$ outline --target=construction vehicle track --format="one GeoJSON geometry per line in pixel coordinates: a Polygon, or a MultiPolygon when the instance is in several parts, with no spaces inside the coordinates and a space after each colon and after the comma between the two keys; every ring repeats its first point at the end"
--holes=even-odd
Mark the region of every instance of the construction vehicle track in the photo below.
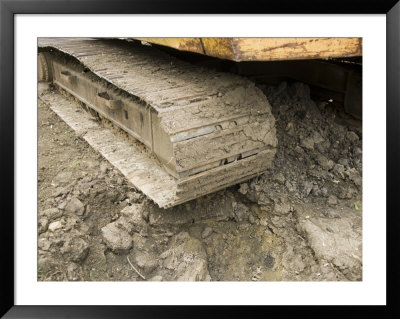
{"type": "MultiPolygon", "coordinates": [[[[157,170],[153,159],[142,155],[141,166],[133,165],[129,169],[118,167],[126,155],[121,149],[121,157],[112,161],[128,179],[161,207],[169,207],[238,183],[262,173],[270,167],[276,151],[275,121],[267,98],[251,81],[236,75],[216,72],[194,66],[178,60],[154,48],[134,43],[116,40],[41,38],[39,42],[39,80],[52,81],[57,87],[78,99],[84,107],[92,109],[118,126],[143,143],[159,160],[157,170]]],[[[84,117],[77,116],[74,121],[84,127],[90,125],[84,122],[84,117]]],[[[71,116],[62,115],[62,106],[55,110],[67,123],[71,116]]],[[[96,139],[99,143],[97,149],[106,149],[105,139],[96,139]]],[[[58,105],[69,105],[61,96],[55,98],[58,105]]],[[[52,104],[52,98],[41,96],[45,102],[52,104]]],[[[109,151],[103,151],[103,156],[110,157],[109,151]]]]}

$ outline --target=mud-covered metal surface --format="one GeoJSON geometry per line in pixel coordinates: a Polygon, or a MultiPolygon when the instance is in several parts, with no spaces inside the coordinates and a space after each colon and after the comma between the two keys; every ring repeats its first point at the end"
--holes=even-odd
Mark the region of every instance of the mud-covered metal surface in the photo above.
{"type": "Polygon", "coordinates": [[[362,132],[360,123],[355,123],[345,114],[326,102],[311,100],[308,87],[301,83],[282,83],[277,86],[261,86],[271,104],[276,124],[278,142],[276,155],[271,168],[264,174],[249,181],[166,210],[160,209],[150,201],[101,155],[92,148],[46,105],[38,100],[38,281],[151,281],[204,280],[223,281],[362,281],[362,132]],[[134,270],[131,264],[140,272],[144,279],[134,270]]]}
{"type": "Polygon", "coordinates": [[[208,55],[209,56],[240,62],[241,61],[279,61],[290,60],[311,59],[362,56],[362,38],[136,38],[138,39],[152,43],[171,47],[175,49],[208,55]]]}
{"type": "MultiPolygon", "coordinates": [[[[262,91],[246,78],[227,73],[221,73],[194,66],[176,59],[154,48],[118,40],[97,39],[41,38],[39,42],[39,62],[45,58],[38,76],[45,78],[51,68],[52,81],[57,87],[73,96],[85,106],[93,109],[143,143],[156,156],[164,170],[172,176],[172,183],[149,183],[152,174],[158,175],[157,170],[150,170],[150,177],[134,174],[134,165],[127,171],[124,166],[121,170],[139,188],[161,207],[169,207],[238,183],[264,172],[271,165],[276,149],[275,125],[268,101],[262,91]]],[[[122,158],[112,161],[118,163],[126,164],[122,158]]],[[[43,97],[51,105],[52,99],[43,97]]],[[[60,106],[58,113],[63,112],[60,106]]]]}

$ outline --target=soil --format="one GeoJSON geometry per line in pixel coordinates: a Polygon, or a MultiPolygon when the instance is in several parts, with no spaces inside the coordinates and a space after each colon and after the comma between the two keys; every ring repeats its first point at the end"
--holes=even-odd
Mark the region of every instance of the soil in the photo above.
{"type": "Polygon", "coordinates": [[[308,86],[301,83],[288,84],[284,82],[277,86],[260,86],[270,102],[276,122],[277,152],[271,168],[266,173],[246,182],[169,209],[160,209],[135,188],[111,165],[44,104],[38,100],[38,281],[192,281],[196,280],[231,281],[362,281],[362,132],[360,123],[355,122],[329,102],[316,102],[311,99],[308,86]]]}

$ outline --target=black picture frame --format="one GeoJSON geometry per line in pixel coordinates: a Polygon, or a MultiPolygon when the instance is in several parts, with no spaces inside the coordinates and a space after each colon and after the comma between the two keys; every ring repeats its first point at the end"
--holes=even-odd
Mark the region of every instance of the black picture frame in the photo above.
{"type": "MultiPolygon", "coordinates": [[[[0,180],[3,187],[1,193],[1,258],[1,305],[0,314],[6,318],[133,318],[182,317],[202,317],[217,316],[221,318],[233,315],[244,316],[250,311],[259,310],[266,314],[280,316],[292,315],[298,317],[318,315],[323,311],[323,317],[345,318],[366,315],[378,318],[399,318],[398,295],[399,277],[395,272],[399,238],[397,229],[398,223],[396,199],[399,194],[397,184],[399,177],[397,166],[400,161],[398,136],[400,136],[400,69],[399,65],[400,49],[400,4],[396,1],[358,0],[346,1],[342,0],[308,1],[285,0],[253,3],[249,1],[240,3],[228,2],[218,2],[206,0],[197,2],[183,1],[141,0],[134,1],[116,0],[55,0],[51,1],[35,0],[0,0],[0,59],[1,63],[0,74],[0,168],[0,180]],[[191,14],[230,13],[299,14],[306,13],[325,14],[386,14],[387,27],[386,31],[387,43],[387,72],[386,139],[387,213],[387,305],[375,307],[360,306],[354,307],[343,306],[317,307],[300,306],[282,307],[234,307],[229,309],[225,307],[115,306],[16,306],[14,302],[14,199],[15,175],[14,136],[14,20],[15,14],[40,14],[111,14],[182,13],[191,14]]],[[[383,111],[377,108],[377,112],[383,111]]]]}

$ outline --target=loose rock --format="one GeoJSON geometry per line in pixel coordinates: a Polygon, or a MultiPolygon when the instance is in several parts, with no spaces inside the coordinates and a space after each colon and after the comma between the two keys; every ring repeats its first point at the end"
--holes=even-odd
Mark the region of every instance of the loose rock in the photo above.
{"type": "Polygon", "coordinates": [[[66,212],[80,216],[81,216],[84,214],[85,208],[83,204],[78,198],[74,197],[67,203],[66,208],[65,207],[66,212]]]}
{"type": "Polygon", "coordinates": [[[48,229],[53,232],[57,230],[58,229],[62,228],[62,225],[60,221],[57,221],[53,222],[48,225],[48,229]]]}
{"type": "Polygon", "coordinates": [[[114,222],[107,225],[101,229],[103,239],[106,245],[114,252],[119,254],[123,254],[128,252],[132,246],[132,239],[128,232],[118,227],[115,222],[114,222]]]}
{"type": "Polygon", "coordinates": [[[202,233],[201,236],[204,239],[208,237],[212,234],[213,230],[211,227],[205,227],[205,228],[202,233]]]}
{"type": "Polygon", "coordinates": [[[89,250],[89,246],[87,242],[83,239],[78,237],[74,237],[66,241],[61,249],[62,254],[69,260],[75,262],[81,262],[87,257],[89,250]]]}

